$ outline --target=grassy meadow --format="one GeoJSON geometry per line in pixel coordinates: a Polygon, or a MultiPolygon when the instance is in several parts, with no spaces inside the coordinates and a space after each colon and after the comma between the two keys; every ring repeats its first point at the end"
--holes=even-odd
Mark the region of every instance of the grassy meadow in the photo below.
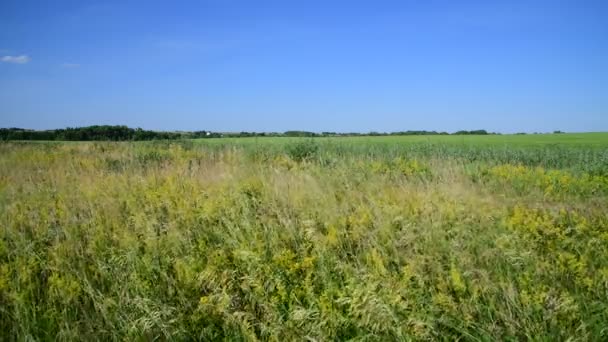
{"type": "Polygon", "coordinates": [[[608,133],[583,134],[316,138],[254,138],[143,142],[0,142],[0,340],[117,340],[192,340],[271,341],[534,340],[608,341],[608,133]]]}

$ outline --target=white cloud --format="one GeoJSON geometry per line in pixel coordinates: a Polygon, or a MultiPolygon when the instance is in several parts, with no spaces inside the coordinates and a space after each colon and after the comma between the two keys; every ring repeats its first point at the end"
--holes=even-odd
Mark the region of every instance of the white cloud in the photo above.
{"type": "Polygon", "coordinates": [[[80,64],[74,63],[63,63],[62,62],[61,67],[66,68],[76,68],[80,67],[80,64]]]}
{"type": "Polygon", "coordinates": [[[0,61],[8,63],[21,64],[25,64],[29,62],[31,60],[29,56],[25,55],[17,56],[12,56],[9,55],[5,56],[1,56],[0,61]]]}

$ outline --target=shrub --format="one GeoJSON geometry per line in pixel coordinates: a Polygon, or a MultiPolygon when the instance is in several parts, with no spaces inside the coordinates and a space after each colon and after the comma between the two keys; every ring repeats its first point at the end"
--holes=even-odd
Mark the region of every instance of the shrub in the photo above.
{"type": "Polygon", "coordinates": [[[290,158],[296,161],[304,161],[309,160],[313,158],[317,155],[319,148],[318,144],[312,140],[308,140],[304,141],[300,141],[290,144],[286,146],[286,151],[290,158]]]}

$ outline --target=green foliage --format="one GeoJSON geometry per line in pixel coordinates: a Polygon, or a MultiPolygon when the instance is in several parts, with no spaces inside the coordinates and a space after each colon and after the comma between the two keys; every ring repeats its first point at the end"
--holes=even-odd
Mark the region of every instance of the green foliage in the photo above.
{"type": "Polygon", "coordinates": [[[318,145],[315,141],[311,140],[304,140],[306,141],[295,142],[286,146],[286,151],[289,157],[296,161],[302,161],[309,160],[314,157],[317,153],[319,149],[318,145]]]}
{"type": "Polygon", "coordinates": [[[456,135],[488,135],[489,133],[485,130],[476,130],[468,131],[462,130],[454,133],[456,135]]]}
{"type": "MultiPolygon", "coordinates": [[[[0,339],[9,340],[529,340],[606,340],[608,273],[608,192],[605,144],[529,145],[531,140],[506,148],[493,140],[505,137],[433,137],[434,142],[401,137],[314,139],[213,139],[197,142],[1,143],[0,153],[0,339]]],[[[534,137],[527,135],[520,139],[556,139],[553,135],[534,137]]]]}
{"type": "Polygon", "coordinates": [[[579,174],[561,170],[547,170],[541,167],[532,168],[521,165],[503,164],[482,170],[481,175],[487,180],[487,184],[498,185],[518,192],[522,194],[530,193],[537,191],[543,194],[548,198],[562,197],[593,196],[600,194],[608,194],[608,175],[592,175],[587,173],[579,174]]]}
{"type": "Polygon", "coordinates": [[[37,140],[80,141],[115,141],[138,140],[169,139],[178,139],[182,137],[180,133],[166,132],[160,132],[144,130],[140,128],[134,129],[124,126],[95,125],[95,126],[82,127],[40,131],[15,128],[0,128],[0,140],[37,140]]]}

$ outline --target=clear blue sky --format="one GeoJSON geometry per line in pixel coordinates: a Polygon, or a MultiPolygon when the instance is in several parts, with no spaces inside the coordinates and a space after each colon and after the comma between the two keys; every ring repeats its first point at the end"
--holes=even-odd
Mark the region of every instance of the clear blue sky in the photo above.
{"type": "Polygon", "coordinates": [[[246,1],[226,0],[204,1],[28,1],[1,0],[0,5],[0,127],[51,128],[97,124],[121,124],[155,130],[282,131],[292,129],[319,131],[366,131],[487,129],[501,132],[566,130],[571,131],[608,131],[608,1],[371,1],[290,1],[246,1]]]}

